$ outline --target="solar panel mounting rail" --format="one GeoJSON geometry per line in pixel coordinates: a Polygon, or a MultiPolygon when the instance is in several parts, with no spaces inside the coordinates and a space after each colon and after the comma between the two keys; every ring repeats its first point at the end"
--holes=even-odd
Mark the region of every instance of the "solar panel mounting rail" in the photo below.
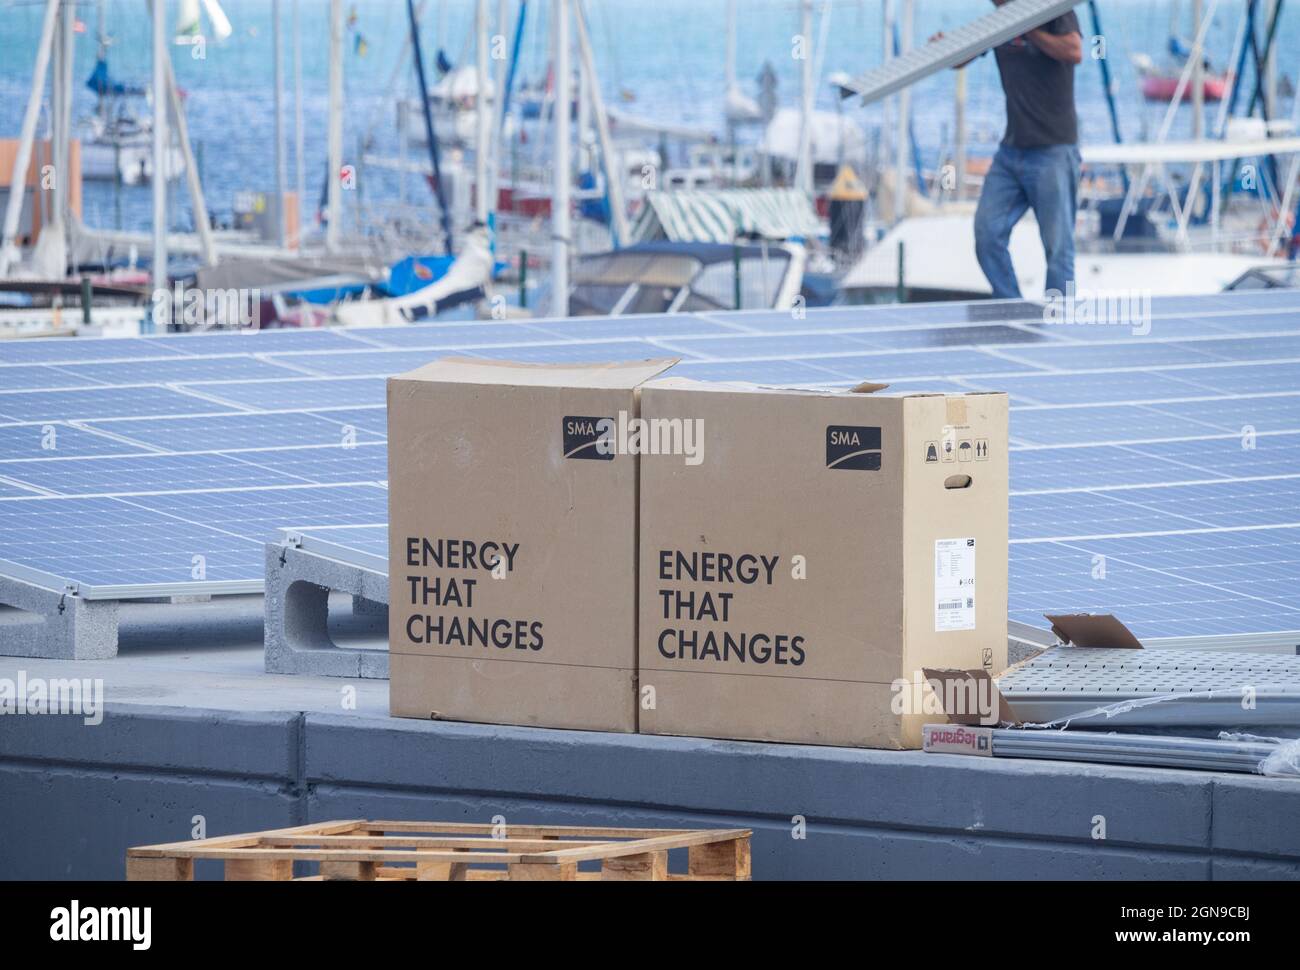
{"type": "Polygon", "coordinates": [[[1081,0],[1011,0],[990,13],[958,28],[927,44],[890,59],[856,79],[841,85],[846,97],[858,95],[863,105],[879,100],[943,70],[962,64],[1001,44],[1041,25],[1073,8],[1081,0]]]}

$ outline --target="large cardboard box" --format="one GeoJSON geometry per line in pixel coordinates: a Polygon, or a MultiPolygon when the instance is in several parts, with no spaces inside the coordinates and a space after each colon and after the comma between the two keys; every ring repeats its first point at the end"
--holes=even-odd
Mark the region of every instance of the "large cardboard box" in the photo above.
{"type": "Polygon", "coordinates": [[[388,381],[390,532],[390,711],[398,716],[635,732],[637,454],[631,448],[615,454],[600,444],[638,414],[638,385],[672,365],[673,361],[553,366],[445,358],[388,381]]]}
{"type": "Polygon", "coordinates": [[[1003,669],[1006,663],[1008,510],[1007,397],[1000,393],[892,396],[875,384],[842,393],[814,393],[663,378],[642,387],[642,419],[647,422],[695,422],[703,448],[693,464],[673,455],[644,455],[641,469],[640,730],[649,733],[893,748],[919,747],[924,722],[942,720],[921,670],[928,667],[1003,669]]]}

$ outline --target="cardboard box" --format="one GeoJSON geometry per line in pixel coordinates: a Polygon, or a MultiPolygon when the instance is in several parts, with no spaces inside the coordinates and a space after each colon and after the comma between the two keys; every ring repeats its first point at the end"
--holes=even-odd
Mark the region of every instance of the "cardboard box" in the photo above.
{"type": "Polygon", "coordinates": [[[390,582],[390,711],[399,716],[629,732],[635,731],[637,454],[604,447],[638,412],[638,386],[675,361],[553,366],[445,358],[388,382],[390,582]]]}
{"type": "Polygon", "coordinates": [[[642,388],[642,420],[696,422],[703,451],[695,465],[671,455],[643,456],[641,469],[640,726],[647,733],[893,748],[920,746],[923,723],[936,720],[923,668],[979,668],[996,674],[1006,666],[1008,501],[1007,398],[1001,393],[890,396],[878,384],[843,393],[814,393],[664,378],[642,388]]]}

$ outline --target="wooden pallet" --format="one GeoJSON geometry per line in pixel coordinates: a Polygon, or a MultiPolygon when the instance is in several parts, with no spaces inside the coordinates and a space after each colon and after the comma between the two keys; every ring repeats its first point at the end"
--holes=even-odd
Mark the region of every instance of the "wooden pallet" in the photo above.
{"type": "Polygon", "coordinates": [[[750,830],[639,829],[560,826],[351,820],[129,849],[126,857],[127,880],[192,880],[195,859],[223,860],[225,880],[294,880],[294,862],[318,864],[319,874],[296,877],[300,880],[451,881],[486,880],[704,880],[733,881],[750,879],[750,830]],[[668,850],[685,848],[689,856],[687,873],[668,872],[668,850]],[[600,863],[599,871],[578,869],[581,863],[600,863]]]}

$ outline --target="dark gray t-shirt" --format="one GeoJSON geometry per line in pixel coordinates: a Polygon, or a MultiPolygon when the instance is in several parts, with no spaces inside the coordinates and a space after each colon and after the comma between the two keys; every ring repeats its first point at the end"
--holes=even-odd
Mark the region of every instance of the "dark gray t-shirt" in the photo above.
{"type": "MultiPolygon", "coordinates": [[[[1074,100],[1074,65],[1051,58],[1023,35],[994,48],[1006,101],[1007,127],[1002,143],[1019,148],[1028,148],[1078,143],[1078,128],[1074,100]]],[[[1068,12],[1043,25],[1043,29],[1057,35],[1081,32],[1075,12],[1068,12]]]]}

